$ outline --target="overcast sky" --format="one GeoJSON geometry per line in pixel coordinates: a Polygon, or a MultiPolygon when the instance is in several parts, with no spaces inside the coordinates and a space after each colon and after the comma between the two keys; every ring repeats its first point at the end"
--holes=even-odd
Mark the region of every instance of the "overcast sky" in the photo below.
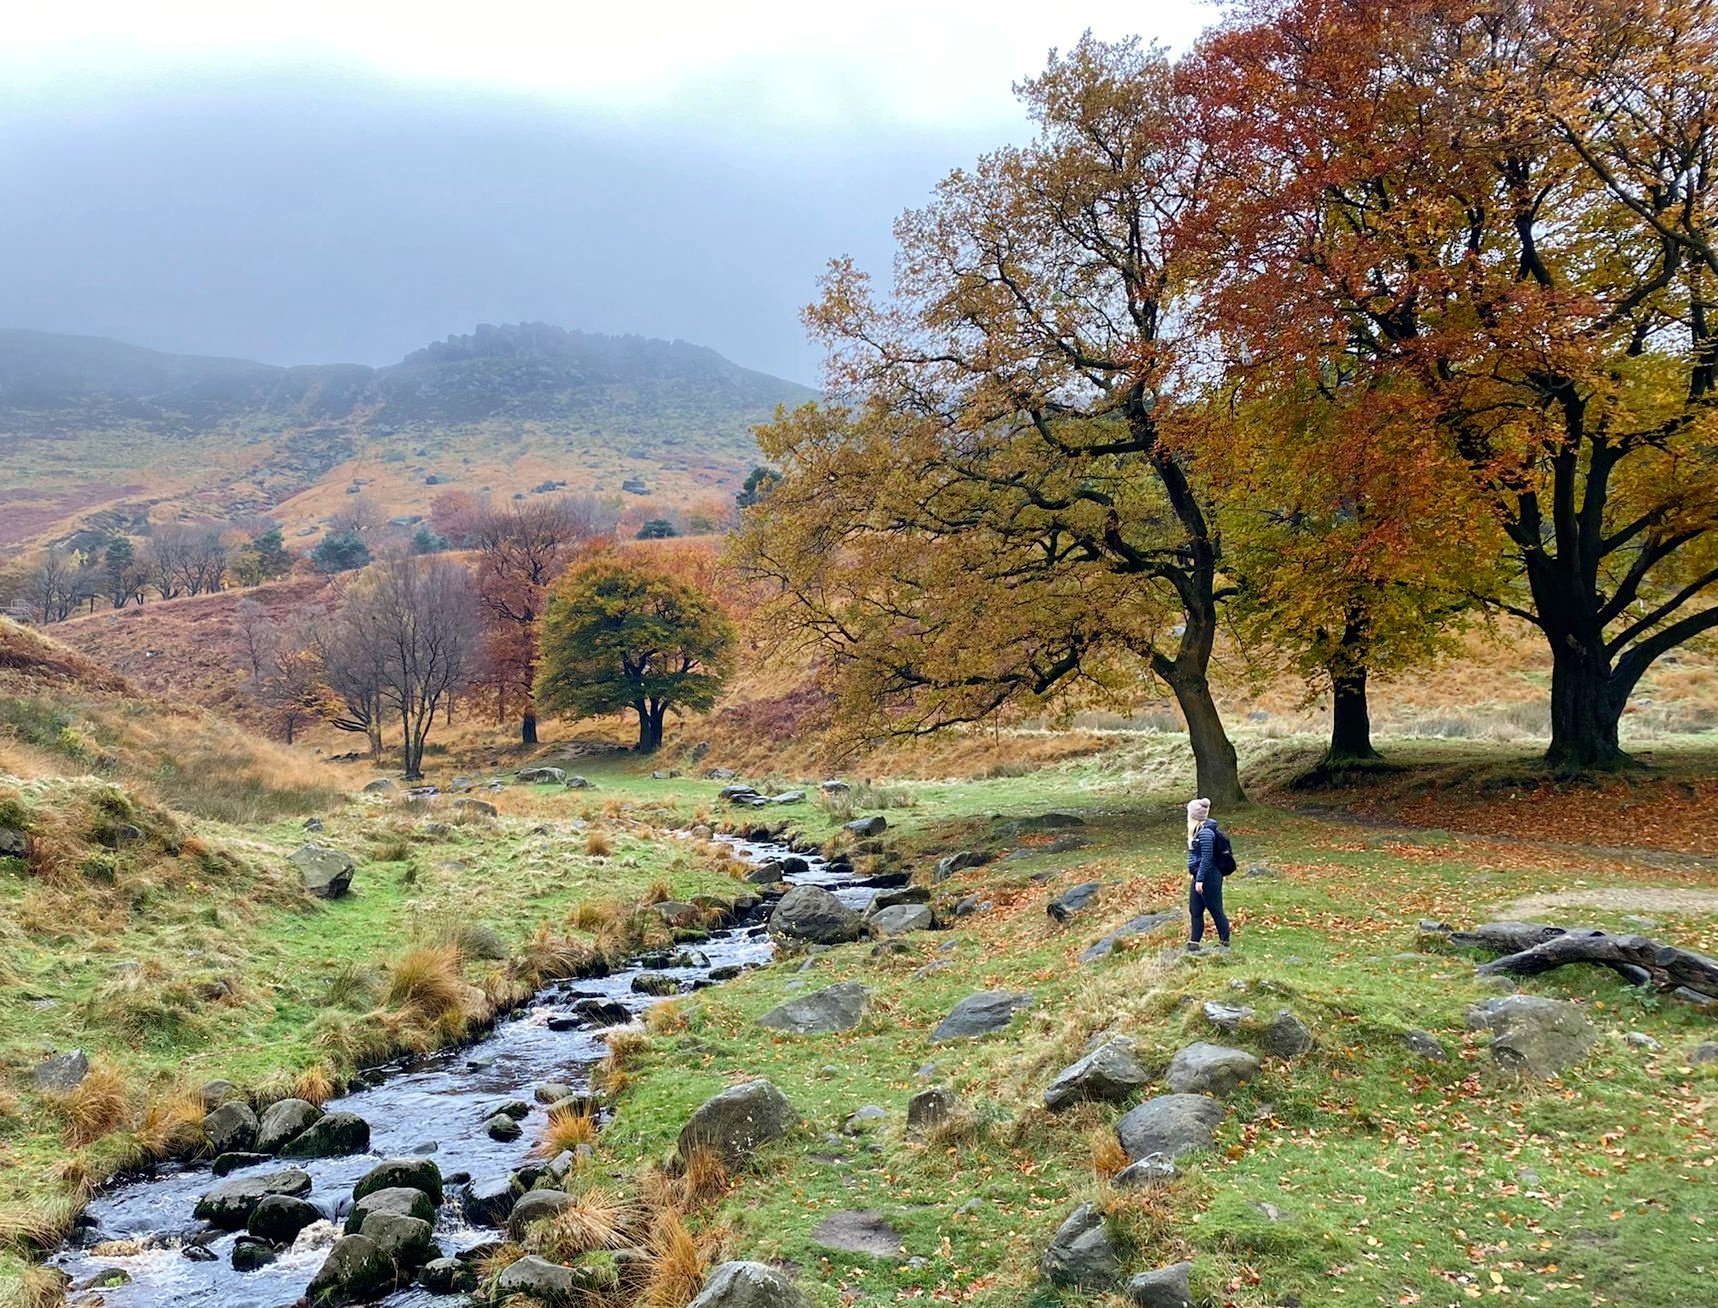
{"type": "Polygon", "coordinates": [[[8,14],[0,63],[0,325],[104,335],[162,349],[241,355],[273,362],[390,362],[429,340],[488,322],[540,319],[573,328],[693,339],[752,367],[815,382],[818,363],[797,318],[826,259],[843,253],[886,271],[890,222],[950,169],[1026,132],[1010,86],[1089,27],[1106,39],[1137,33],[1179,48],[1215,16],[1205,0],[1093,0],[1066,18],[1049,5],[887,0],[835,5],[557,3],[493,0],[425,3],[67,0],[8,14]]]}

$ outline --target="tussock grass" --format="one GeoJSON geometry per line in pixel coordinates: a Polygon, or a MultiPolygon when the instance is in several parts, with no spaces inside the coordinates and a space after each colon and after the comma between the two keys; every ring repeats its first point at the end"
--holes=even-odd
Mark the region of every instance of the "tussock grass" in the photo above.
{"type": "Polygon", "coordinates": [[[433,1022],[460,1011],[466,987],[460,972],[460,957],[457,949],[448,945],[416,946],[398,958],[389,970],[383,1001],[390,1007],[424,1021],[433,1022]]]}
{"type": "Polygon", "coordinates": [[[92,1066],[82,1082],[72,1090],[52,1097],[50,1103],[63,1124],[63,1133],[66,1143],[73,1148],[83,1147],[127,1125],[131,1115],[131,1094],[125,1079],[117,1070],[103,1062],[92,1066]]]}
{"type": "Polygon", "coordinates": [[[590,1253],[623,1247],[635,1236],[640,1216],[635,1206],[608,1189],[600,1186],[591,1186],[572,1194],[572,1204],[549,1220],[532,1227],[528,1243],[532,1251],[557,1262],[570,1263],[590,1253]]]}
{"type": "Polygon", "coordinates": [[[614,854],[614,844],[610,834],[600,829],[593,829],[586,833],[583,850],[588,857],[605,858],[614,854]]]}
{"type": "Polygon", "coordinates": [[[673,897],[672,887],[666,879],[658,879],[649,885],[641,898],[641,904],[648,906],[670,901],[673,897]]]}
{"type": "Polygon", "coordinates": [[[600,1129],[595,1116],[569,1109],[561,1109],[550,1112],[538,1150],[542,1156],[551,1158],[564,1151],[575,1149],[578,1145],[595,1144],[600,1129]]]}
{"type": "Polygon", "coordinates": [[[671,1208],[660,1211],[652,1224],[644,1245],[650,1257],[650,1273],[636,1301],[645,1308],[684,1308],[699,1292],[715,1252],[713,1240],[702,1241],[694,1236],[679,1213],[671,1208]]]}

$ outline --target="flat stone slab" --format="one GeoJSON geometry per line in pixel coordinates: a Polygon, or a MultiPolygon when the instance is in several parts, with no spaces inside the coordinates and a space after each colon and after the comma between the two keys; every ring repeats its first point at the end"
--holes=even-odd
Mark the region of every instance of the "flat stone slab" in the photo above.
{"type": "Polygon", "coordinates": [[[854,982],[843,982],[813,993],[793,998],[758,1018],[758,1024],[770,1029],[801,1035],[826,1034],[853,1029],[861,1021],[869,993],[866,987],[854,982]]]}
{"type": "Polygon", "coordinates": [[[1172,923],[1182,921],[1185,915],[1180,909],[1174,909],[1137,916],[1095,942],[1077,957],[1080,963],[1092,963],[1110,955],[1121,940],[1148,934],[1172,923]]]}
{"type": "Polygon", "coordinates": [[[817,1225],[811,1236],[813,1242],[827,1248],[877,1257],[894,1258],[902,1253],[902,1241],[899,1234],[883,1214],[873,1210],[850,1210],[833,1213],[817,1225]]]}
{"type": "Polygon", "coordinates": [[[932,1042],[939,1043],[954,1039],[973,1038],[1001,1030],[1010,1023],[1015,1012],[1030,1005],[1034,997],[1028,992],[991,991],[974,994],[959,1002],[932,1033],[932,1042]]]}
{"type": "Polygon", "coordinates": [[[1197,1042],[1178,1051],[1172,1059],[1165,1077],[1168,1088],[1176,1094],[1197,1095],[1226,1095],[1256,1075],[1260,1067],[1260,1060],[1249,1052],[1203,1042],[1197,1042]]]}

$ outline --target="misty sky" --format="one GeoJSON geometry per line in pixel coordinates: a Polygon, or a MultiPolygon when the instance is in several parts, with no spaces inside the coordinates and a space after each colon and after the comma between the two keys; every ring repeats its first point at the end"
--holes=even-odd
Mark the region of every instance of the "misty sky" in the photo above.
{"type": "Polygon", "coordinates": [[[1089,27],[1105,38],[1137,33],[1182,47],[1215,13],[1203,0],[1090,4],[1062,19],[1049,6],[889,0],[850,6],[575,4],[517,0],[406,5],[384,3],[65,0],[35,13],[9,15],[0,68],[0,325],[110,336],[159,349],[240,355],[272,362],[391,362],[430,340],[486,322],[542,320],[580,329],[679,337],[710,345],[745,365],[814,383],[818,360],[797,319],[827,258],[843,253],[886,272],[892,220],[952,168],[1027,132],[1009,86],[1089,27]]]}

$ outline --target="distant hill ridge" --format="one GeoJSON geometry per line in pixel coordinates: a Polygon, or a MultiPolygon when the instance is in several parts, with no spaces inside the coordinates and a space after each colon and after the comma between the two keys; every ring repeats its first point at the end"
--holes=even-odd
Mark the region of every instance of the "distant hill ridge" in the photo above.
{"type": "Polygon", "coordinates": [[[796,383],[740,367],[710,348],[679,341],[572,331],[542,322],[480,327],[414,351],[399,363],[378,368],[352,364],[277,366],[236,358],[165,353],[104,338],[0,328],[0,428],[32,433],[98,417],[194,431],[236,420],[272,417],[316,421],[470,422],[497,417],[550,421],[600,409],[620,389],[700,388],[708,400],[752,410],[803,400],[815,392],[796,383]]]}

